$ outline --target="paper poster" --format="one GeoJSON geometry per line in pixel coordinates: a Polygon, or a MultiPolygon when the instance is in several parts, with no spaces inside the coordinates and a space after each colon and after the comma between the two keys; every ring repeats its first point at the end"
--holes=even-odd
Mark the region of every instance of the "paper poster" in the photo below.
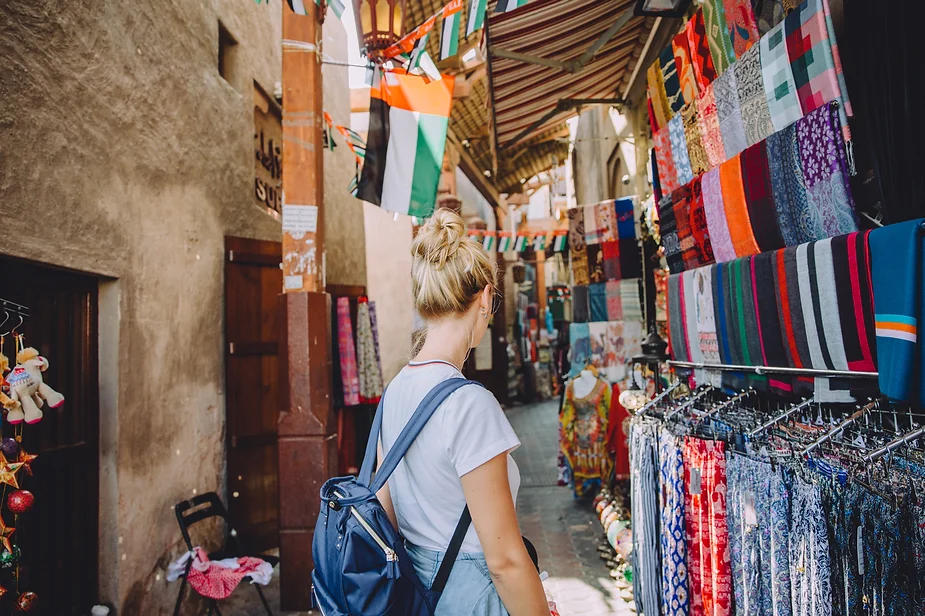
{"type": "Polygon", "coordinates": [[[308,233],[314,233],[317,231],[318,217],[318,207],[313,205],[293,205],[285,204],[283,207],[283,214],[282,229],[294,237],[298,237],[308,233]]]}

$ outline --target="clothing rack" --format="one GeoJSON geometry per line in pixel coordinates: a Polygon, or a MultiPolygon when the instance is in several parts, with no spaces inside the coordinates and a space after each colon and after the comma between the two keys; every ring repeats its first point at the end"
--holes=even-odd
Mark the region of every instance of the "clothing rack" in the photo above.
{"type": "Polygon", "coordinates": [[[637,415],[643,415],[651,408],[669,395],[681,385],[681,381],[679,380],[672,384],[664,391],[640,409],[637,415]]]}
{"type": "Polygon", "coordinates": [[[697,418],[698,422],[703,420],[731,406],[756,392],[753,388],[750,388],[734,396],[728,400],[719,404],[702,415],[697,418]]]}
{"type": "Polygon", "coordinates": [[[864,462],[869,463],[878,460],[898,448],[907,444],[925,434],[925,425],[904,435],[894,440],[864,457],[864,462]]]}
{"type": "Polygon", "coordinates": [[[7,314],[13,314],[27,318],[29,315],[29,308],[23,305],[1,298],[0,299],[0,306],[7,314]]]}
{"type": "Polygon", "coordinates": [[[746,372],[753,372],[759,375],[770,373],[795,374],[809,376],[833,376],[845,378],[879,378],[879,372],[862,372],[835,370],[808,369],[800,368],[765,366],[754,366],[689,362],[670,360],[666,363],[673,367],[683,368],[746,372]]]}
{"type": "Polygon", "coordinates": [[[691,407],[695,402],[714,390],[713,386],[707,386],[704,390],[692,396],[681,404],[678,408],[671,411],[665,418],[667,420],[691,407]]]}
{"type": "Polygon", "coordinates": [[[861,408],[850,416],[837,426],[819,438],[811,444],[803,451],[803,455],[807,456],[816,449],[836,436],[840,434],[847,428],[863,416],[875,406],[879,401],[875,401],[861,408]]]}
{"type": "Polygon", "coordinates": [[[775,425],[781,421],[809,406],[815,401],[812,397],[794,406],[778,416],[755,429],[747,433],[747,437],[752,437],[775,425]]]}

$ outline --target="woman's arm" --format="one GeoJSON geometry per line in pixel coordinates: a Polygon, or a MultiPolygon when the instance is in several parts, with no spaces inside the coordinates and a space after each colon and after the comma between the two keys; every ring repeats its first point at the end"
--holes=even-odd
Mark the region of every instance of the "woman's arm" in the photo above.
{"type": "MultiPolygon", "coordinates": [[[[391,497],[388,482],[386,482],[382,488],[378,491],[376,496],[383,508],[386,512],[395,530],[398,532],[399,528],[391,497]]],[[[377,450],[378,452],[378,457],[377,470],[381,465],[384,458],[381,445],[380,443],[377,450]]]]}
{"type": "Polygon", "coordinates": [[[495,586],[508,612],[513,616],[549,616],[549,611],[542,584],[523,542],[517,520],[508,478],[507,457],[506,453],[499,455],[460,478],[467,502],[495,586]]]}

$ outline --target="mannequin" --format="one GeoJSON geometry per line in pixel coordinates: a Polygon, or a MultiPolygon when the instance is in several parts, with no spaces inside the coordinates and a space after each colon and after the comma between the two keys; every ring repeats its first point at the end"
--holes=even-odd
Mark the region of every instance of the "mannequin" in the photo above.
{"type": "Polygon", "coordinates": [[[589,395],[597,384],[598,378],[597,370],[593,365],[589,364],[580,373],[573,383],[573,389],[574,393],[577,398],[583,398],[589,395]]]}

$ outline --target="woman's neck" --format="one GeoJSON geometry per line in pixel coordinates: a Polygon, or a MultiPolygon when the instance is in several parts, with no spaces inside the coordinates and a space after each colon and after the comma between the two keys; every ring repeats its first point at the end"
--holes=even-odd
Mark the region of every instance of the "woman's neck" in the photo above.
{"type": "Polygon", "coordinates": [[[414,360],[419,362],[433,360],[439,360],[446,361],[461,369],[468,354],[471,334],[462,319],[445,319],[440,321],[428,323],[425,341],[414,360]]]}

